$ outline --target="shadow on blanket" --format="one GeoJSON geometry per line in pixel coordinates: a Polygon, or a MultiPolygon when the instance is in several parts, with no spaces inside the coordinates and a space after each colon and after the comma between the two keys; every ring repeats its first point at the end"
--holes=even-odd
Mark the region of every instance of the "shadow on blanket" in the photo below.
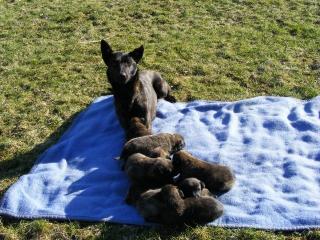
{"type": "MultiPolygon", "coordinates": [[[[73,121],[78,115],[82,110],[77,112],[72,115],[66,120],[52,133],[50,135],[45,141],[37,145],[29,151],[24,153],[19,153],[15,155],[10,159],[4,161],[0,161],[0,172],[2,173],[0,176],[0,181],[4,179],[17,177],[30,171],[35,162],[39,155],[51,146],[54,145],[68,128],[73,121]]],[[[0,198],[2,197],[7,188],[0,191],[0,198]]]]}
{"type": "MultiPolygon", "coordinates": [[[[50,135],[44,142],[38,144],[29,151],[24,153],[18,153],[13,157],[9,159],[4,161],[0,161],[0,172],[2,173],[0,176],[0,181],[4,179],[17,177],[29,172],[38,157],[51,146],[55,144],[69,127],[73,121],[82,111],[86,110],[91,103],[88,103],[83,109],[73,114],[67,119],[52,133],[50,135]]],[[[0,191],[0,198],[2,198],[3,194],[10,186],[0,191]]],[[[111,94],[111,90],[100,94],[100,96],[103,96],[111,94]]]]}

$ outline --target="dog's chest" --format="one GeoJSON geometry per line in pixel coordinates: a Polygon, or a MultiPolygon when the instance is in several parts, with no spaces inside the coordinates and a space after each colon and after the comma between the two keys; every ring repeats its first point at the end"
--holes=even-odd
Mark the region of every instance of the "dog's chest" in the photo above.
{"type": "Polygon", "coordinates": [[[138,117],[145,117],[146,112],[148,112],[148,102],[147,102],[143,92],[142,93],[138,92],[133,93],[129,91],[128,92],[119,94],[115,94],[115,103],[116,111],[122,116],[128,119],[135,116],[138,117]]]}

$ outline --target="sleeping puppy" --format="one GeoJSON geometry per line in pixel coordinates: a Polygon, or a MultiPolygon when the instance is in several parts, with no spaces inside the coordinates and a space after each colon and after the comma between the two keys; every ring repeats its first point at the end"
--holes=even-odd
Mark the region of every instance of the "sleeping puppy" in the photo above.
{"type": "Polygon", "coordinates": [[[120,124],[125,131],[127,139],[128,141],[129,137],[128,133],[130,118],[137,117],[144,120],[143,124],[145,125],[148,131],[151,131],[151,122],[155,117],[156,113],[157,99],[163,98],[169,101],[176,101],[170,94],[171,90],[166,81],[162,78],[160,74],[152,71],[139,71],[137,65],[143,56],[144,48],[141,46],[128,53],[120,52],[114,52],[110,46],[106,41],[101,40],[101,51],[102,57],[107,67],[107,78],[112,87],[112,92],[114,96],[114,100],[115,108],[120,124]]]}
{"type": "Polygon", "coordinates": [[[152,135],[139,137],[129,140],[124,146],[121,154],[120,159],[125,161],[131,155],[135,153],[141,153],[149,157],[163,157],[167,156],[168,157],[175,152],[181,150],[185,145],[184,139],[181,135],[177,134],[163,133],[152,135]]]}
{"type": "Polygon", "coordinates": [[[185,178],[177,184],[178,188],[182,191],[185,198],[192,197],[198,197],[205,196],[214,197],[214,195],[206,188],[204,183],[196,178],[185,178]]]}
{"type": "Polygon", "coordinates": [[[214,194],[219,194],[224,193],[230,190],[234,184],[235,180],[235,176],[229,167],[213,163],[209,163],[202,160],[196,158],[186,151],[182,150],[174,154],[172,159],[175,173],[180,173],[179,179],[183,179],[187,178],[192,177],[196,178],[204,182],[205,186],[214,194]]]}
{"type": "Polygon", "coordinates": [[[185,178],[177,184],[178,188],[183,192],[185,198],[186,197],[200,197],[201,195],[202,189],[206,188],[205,187],[204,183],[196,178],[185,178]]]}
{"type": "Polygon", "coordinates": [[[131,205],[135,205],[141,194],[147,190],[152,189],[159,188],[166,184],[173,183],[173,168],[172,163],[169,159],[163,158],[151,158],[139,153],[130,155],[124,166],[124,169],[131,181],[131,185],[129,188],[126,198],[126,203],[131,205]]]}
{"type": "Polygon", "coordinates": [[[152,222],[156,222],[156,223],[160,221],[160,216],[165,206],[161,203],[160,198],[161,187],[156,189],[150,189],[145,191],[141,193],[136,202],[136,207],[138,211],[143,217],[146,221],[152,222]]]}
{"type": "Polygon", "coordinates": [[[174,182],[173,181],[173,167],[172,163],[169,159],[163,158],[157,157],[159,158],[151,158],[144,155],[140,153],[136,153],[129,156],[124,166],[125,171],[133,183],[152,183],[153,185],[160,186],[174,182]]]}
{"type": "Polygon", "coordinates": [[[191,225],[205,224],[213,221],[221,216],[222,216],[223,212],[224,212],[224,208],[221,202],[220,202],[216,199],[212,197],[204,196],[196,198],[192,197],[191,197],[184,199],[184,203],[185,207],[182,217],[182,221],[184,224],[191,225]]]}
{"type": "Polygon", "coordinates": [[[224,209],[222,203],[212,197],[206,196],[195,197],[191,197],[185,198],[182,191],[177,187],[173,185],[165,185],[161,190],[161,199],[165,204],[165,206],[170,206],[169,211],[174,209],[174,213],[170,215],[171,219],[168,221],[165,214],[160,217],[165,224],[169,223],[182,225],[183,224],[192,225],[205,224],[211,222],[220,217],[223,213],[224,209]],[[181,209],[183,210],[181,214],[181,209]]]}
{"type": "Polygon", "coordinates": [[[137,117],[134,117],[130,119],[129,126],[127,132],[127,140],[129,140],[133,138],[150,135],[152,134],[150,129],[146,129],[148,128],[144,125],[145,120],[137,117]]]}
{"type": "Polygon", "coordinates": [[[161,188],[162,189],[149,190],[141,194],[141,198],[138,200],[137,207],[140,214],[148,221],[169,225],[198,224],[204,224],[212,221],[219,217],[223,214],[223,205],[217,200],[211,197],[202,197],[196,198],[192,197],[183,199],[183,194],[175,185],[168,184],[161,188]]]}
{"type": "Polygon", "coordinates": [[[181,196],[183,196],[182,192],[178,190],[178,188],[173,185],[169,184],[157,189],[152,189],[145,192],[141,194],[136,206],[139,213],[143,216],[146,221],[152,222],[169,225],[177,224],[181,222],[184,209],[183,200],[181,196]]]}

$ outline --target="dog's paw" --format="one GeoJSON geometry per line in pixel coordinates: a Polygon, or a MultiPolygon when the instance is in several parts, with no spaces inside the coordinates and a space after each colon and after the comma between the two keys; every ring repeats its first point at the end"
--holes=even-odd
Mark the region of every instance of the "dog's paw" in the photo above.
{"type": "Polygon", "coordinates": [[[175,97],[171,95],[167,95],[164,99],[169,102],[174,103],[178,102],[177,101],[175,97]]]}

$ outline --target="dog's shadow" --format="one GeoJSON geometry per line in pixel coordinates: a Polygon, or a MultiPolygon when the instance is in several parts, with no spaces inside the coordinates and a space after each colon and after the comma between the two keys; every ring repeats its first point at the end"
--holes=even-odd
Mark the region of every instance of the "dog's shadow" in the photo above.
{"type": "MultiPolygon", "coordinates": [[[[67,119],[47,138],[41,143],[36,145],[29,151],[15,154],[12,158],[5,160],[0,161],[0,182],[6,179],[11,179],[16,178],[30,171],[36,160],[43,152],[58,141],[65,131],[69,128],[71,124],[78,115],[88,107],[92,103],[89,103],[86,107],[79,111],[73,114],[67,119]]],[[[109,95],[113,93],[109,90],[99,95],[101,96],[109,95]]],[[[9,186],[0,191],[0,198],[1,198],[9,186]]]]}
{"type": "MultiPolygon", "coordinates": [[[[52,133],[50,135],[45,141],[33,147],[30,151],[22,153],[18,153],[8,160],[0,161],[0,170],[1,174],[0,177],[0,181],[6,179],[10,179],[21,176],[29,171],[35,162],[39,155],[45,151],[46,149],[55,144],[71,124],[78,114],[84,110],[81,110],[71,115],[68,119],[67,119],[52,133]]],[[[1,198],[6,189],[3,189],[0,193],[1,198]]]]}

